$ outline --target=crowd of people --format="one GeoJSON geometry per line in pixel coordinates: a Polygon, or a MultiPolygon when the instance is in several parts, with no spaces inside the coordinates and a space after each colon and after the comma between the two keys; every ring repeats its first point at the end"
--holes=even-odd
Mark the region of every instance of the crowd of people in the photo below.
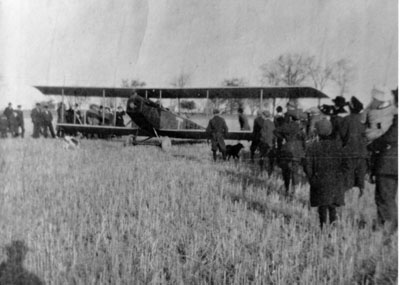
{"type": "MultiPolygon", "coordinates": [[[[250,158],[253,162],[257,149],[259,154],[259,162],[261,170],[266,169],[270,176],[276,165],[282,169],[286,197],[292,198],[296,186],[300,184],[301,175],[305,175],[310,185],[310,206],[318,208],[321,229],[325,224],[335,222],[337,218],[337,208],[345,204],[345,192],[354,187],[359,188],[359,197],[363,195],[367,173],[371,182],[376,184],[375,200],[378,214],[377,227],[388,225],[390,229],[397,229],[397,209],[396,200],[398,172],[397,167],[397,114],[398,90],[390,90],[385,87],[374,87],[371,93],[372,99],[367,108],[354,96],[347,102],[343,96],[336,97],[331,105],[324,105],[303,111],[291,100],[287,105],[287,111],[283,114],[283,108],[278,106],[274,118],[268,110],[259,110],[253,124],[253,137],[250,149],[250,158]]],[[[222,154],[222,159],[226,158],[226,149],[224,138],[228,131],[227,124],[216,109],[213,117],[210,121],[207,128],[211,141],[213,157],[216,161],[218,149],[222,154]]],[[[247,119],[243,119],[243,111],[239,109],[239,121],[242,130],[247,129],[246,125],[247,119]]]]}
{"type": "Polygon", "coordinates": [[[22,109],[22,105],[18,105],[16,110],[13,108],[12,103],[9,103],[2,114],[0,116],[0,134],[1,138],[7,138],[9,133],[13,137],[19,137],[23,138],[25,133],[24,122],[24,118],[22,109]]]}
{"type": "Polygon", "coordinates": [[[81,124],[85,123],[91,125],[114,125],[115,120],[115,126],[120,127],[125,127],[124,119],[125,113],[121,105],[115,110],[112,108],[107,106],[103,107],[102,105],[91,104],[88,110],[84,112],[81,111],[78,104],[70,106],[67,110],[65,104],[60,102],[57,108],[57,123],[81,124]]]}

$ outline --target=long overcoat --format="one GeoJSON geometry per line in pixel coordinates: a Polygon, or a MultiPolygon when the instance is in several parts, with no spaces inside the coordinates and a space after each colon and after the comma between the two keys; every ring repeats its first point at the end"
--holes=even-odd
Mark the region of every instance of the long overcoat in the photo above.
{"type": "Polygon", "coordinates": [[[304,148],[305,146],[305,137],[298,123],[293,121],[289,121],[291,122],[286,122],[282,125],[274,130],[273,132],[278,139],[282,139],[286,142],[281,148],[278,154],[279,158],[279,164],[284,163],[290,161],[295,161],[300,162],[304,158],[305,152],[304,148]]]}
{"type": "Polygon", "coordinates": [[[228,133],[228,129],[227,125],[225,121],[221,116],[215,115],[209,122],[206,131],[210,137],[213,151],[217,151],[219,147],[221,149],[220,150],[224,152],[225,150],[224,136],[228,133]]]}
{"type": "Polygon", "coordinates": [[[369,149],[374,152],[378,152],[374,166],[373,170],[375,175],[389,175],[398,176],[398,115],[394,115],[393,122],[387,132],[380,137],[376,139],[369,145],[369,149]]]}
{"type": "Polygon", "coordinates": [[[344,155],[340,141],[331,138],[312,143],[307,149],[304,161],[304,170],[308,178],[310,185],[310,199],[311,207],[328,206],[340,206],[344,205],[344,195],[345,189],[343,183],[344,174],[348,167],[343,157],[344,155]]]}
{"type": "Polygon", "coordinates": [[[240,129],[243,130],[250,130],[250,125],[249,125],[247,117],[243,114],[239,114],[238,118],[240,126],[240,129]]]}
{"type": "Polygon", "coordinates": [[[365,135],[365,131],[366,127],[361,121],[361,114],[354,114],[352,113],[342,119],[341,123],[339,126],[339,134],[344,148],[347,155],[349,170],[346,177],[347,188],[349,189],[355,186],[363,189],[365,185],[364,184],[365,177],[367,170],[367,158],[368,154],[367,147],[367,141],[365,135]]]}

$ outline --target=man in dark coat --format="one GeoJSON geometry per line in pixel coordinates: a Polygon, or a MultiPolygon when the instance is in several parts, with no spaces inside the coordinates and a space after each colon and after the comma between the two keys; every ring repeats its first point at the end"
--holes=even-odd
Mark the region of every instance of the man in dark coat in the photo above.
{"type": "Polygon", "coordinates": [[[124,116],[126,113],[120,105],[117,109],[116,114],[116,126],[123,127],[125,127],[124,120],[124,116]]]}
{"type": "Polygon", "coordinates": [[[18,116],[17,112],[13,110],[10,115],[9,118],[9,124],[10,132],[13,137],[17,137],[18,135],[18,120],[17,116],[18,116]]]}
{"type": "Polygon", "coordinates": [[[339,134],[348,157],[349,172],[346,178],[347,186],[346,184],[347,189],[351,189],[353,187],[358,187],[360,190],[360,196],[362,195],[365,184],[364,182],[367,169],[367,143],[365,135],[365,125],[361,121],[361,112],[363,108],[363,105],[354,95],[349,102],[350,115],[344,117],[339,127],[339,134]]]}
{"type": "Polygon", "coordinates": [[[4,114],[0,114],[0,134],[1,138],[7,138],[8,122],[7,118],[4,114]]]}
{"type": "MultiPolygon", "coordinates": [[[[277,128],[281,126],[285,123],[285,117],[283,113],[283,108],[280,106],[279,105],[276,109],[276,114],[274,117],[274,122],[275,128],[277,128]]],[[[279,152],[281,148],[283,143],[283,139],[281,138],[277,138],[277,151],[279,152]]]]}
{"type": "MultiPolygon", "coordinates": [[[[63,102],[59,102],[57,109],[57,123],[66,123],[67,121],[67,113],[65,104],[63,102]]],[[[56,129],[56,133],[58,137],[61,137],[62,135],[62,131],[57,125],[56,129]]]]}
{"type": "Polygon", "coordinates": [[[250,127],[246,115],[244,115],[244,111],[242,107],[238,108],[238,114],[239,112],[238,118],[240,126],[240,130],[250,130],[250,127]]]}
{"type": "Polygon", "coordinates": [[[252,163],[254,160],[254,156],[255,152],[259,146],[262,126],[263,126],[263,122],[264,120],[262,116],[262,112],[263,111],[259,110],[257,112],[257,117],[255,118],[253,126],[252,141],[250,148],[251,159],[252,163]]]}
{"type": "Polygon", "coordinates": [[[318,207],[319,218],[321,229],[328,221],[328,214],[330,224],[336,220],[336,208],[344,205],[344,187],[342,184],[344,173],[347,169],[343,155],[341,142],[330,136],[332,129],[332,125],[329,120],[324,119],[317,122],[315,127],[320,140],[309,145],[307,149],[304,161],[304,170],[308,178],[310,185],[310,203],[311,207],[318,207]]]}
{"type": "Polygon", "coordinates": [[[333,109],[331,115],[330,113],[331,118],[332,128],[333,128],[332,132],[332,136],[336,139],[341,139],[340,135],[340,131],[341,125],[343,121],[343,116],[348,112],[344,109],[346,105],[347,107],[347,103],[344,97],[340,96],[337,96],[336,98],[332,100],[334,103],[333,109]]]}
{"type": "Polygon", "coordinates": [[[9,126],[7,126],[10,132],[11,132],[11,128],[10,117],[11,116],[13,111],[12,104],[13,103],[9,103],[8,106],[9,107],[6,107],[4,111],[4,115],[7,117],[8,125],[9,126]]]}
{"type": "Polygon", "coordinates": [[[213,157],[214,161],[216,161],[217,157],[217,150],[219,149],[222,154],[223,159],[225,160],[226,156],[226,148],[224,140],[225,135],[228,133],[228,128],[224,119],[217,114],[219,114],[219,110],[218,109],[214,109],[213,111],[214,117],[210,120],[208,125],[206,131],[210,138],[212,147],[213,157]]]}
{"type": "MultiPolygon", "coordinates": [[[[378,221],[381,226],[387,223],[391,226],[391,230],[395,230],[397,227],[397,210],[396,197],[398,185],[398,115],[396,114],[393,119],[393,122],[387,132],[375,140],[367,147],[376,154],[376,159],[372,170],[376,185],[375,194],[375,200],[377,207],[378,217],[378,221]]],[[[392,91],[395,98],[395,104],[398,105],[398,89],[392,91]]]]}
{"type": "Polygon", "coordinates": [[[43,131],[44,137],[47,138],[48,136],[48,128],[53,139],[54,138],[56,137],[52,123],[53,118],[52,114],[50,110],[48,110],[48,105],[45,105],[45,108],[43,112],[42,113],[43,131]]]}
{"type": "Polygon", "coordinates": [[[280,150],[277,151],[277,163],[281,168],[286,192],[286,196],[292,195],[294,193],[290,193],[290,186],[291,182],[295,187],[300,181],[300,177],[301,163],[305,154],[305,136],[301,128],[297,111],[288,110],[286,114],[285,113],[286,120],[284,124],[274,130],[274,134],[278,139],[282,139],[284,142],[280,150]]]}
{"type": "Polygon", "coordinates": [[[18,132],[19,134],[19,129],[21,129],[21,134],[20,132],[21,138],[24,138],[25,129],[24,126],[24,119],[23,112],[21,108],[21,105],[18,105],[17,108],[16,112],[17,114],[17,124],[18,132]]]}
{"type": "Polygon", "coordinates": [[[42,125],[42,112],[40,107],[40,103],[37,103],[35,108],[31,111],[31,117],[33,125],[33,133],[32,137],[35,138],[39,138],[40,136],[42,125]]]}
{"type": "Polygon", "coordinates": [[[275,140],[274,133],[275,126],[272,120],[271,115],[269,111],[263,111],[262,114],[263,120],[263,124],[260,133],[259,145],[260,153],[260,168],[262,172],[265,163],[267,165],[267,169],[268,175],[271,175],[273,170],[274,160],[273,149],[275,140]]]}

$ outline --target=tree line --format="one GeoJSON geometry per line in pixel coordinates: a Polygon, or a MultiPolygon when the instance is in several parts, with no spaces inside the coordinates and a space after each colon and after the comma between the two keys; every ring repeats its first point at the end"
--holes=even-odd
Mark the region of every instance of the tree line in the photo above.
{"type": "MultiPolygon", "coordinates": [[[[338,91],[336,95],[344,96],[349,90],[349,86],[354,78],[354,66],[350,60],[346,59],[341,59],[334,61],[322,63],[314,56],[296,53],[285,53],[270,61],[260,65],[261,77],[260,83],[264,86],[312,86],[321,91],[329,84],[334,85],[338,91]]],[[[218,98],[210,100],[210,104],[215,107],[225,106],[225,112],[233,114],[239,107],[248,106],[253,110],[258,106],[258,100],[244,99],[228,99],[218,98]]],[[[177,88],[184,88],[191,84],[191,73],[182,71],[170,81],[170,85],[177,88]]],[[[221,82],[221,86],[241,87],[249,85],[245,78],[234,77],[234,78],[225,79],[221,82]]],[[[127,88],[142,87],[147,86],[145,82],[138,79],[131,79],[133,80],[124,79],[121,86],[127,88]]],[[[181,108],[187,110],[192,110],[196,109],[196,105],[195,101],[183,100],[179,103],[181,108]]]]}

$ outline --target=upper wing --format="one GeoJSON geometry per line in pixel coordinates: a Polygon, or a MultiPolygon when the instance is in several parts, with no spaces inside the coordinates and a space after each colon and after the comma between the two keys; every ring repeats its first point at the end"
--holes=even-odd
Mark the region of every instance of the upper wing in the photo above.
{"type": "Polygon", "coordinates": [[[270,98],[330,98],[317,89],[310,87],[232,87],[210,88],[125,88],[79,87],[44,86],[34,86],[45,95],[63,95],[70,96],[93,97],[108,97],[129,98],[134,90],[140,96],[147,98],[190,98],[194,99],[199,98],[207,98],[211,99],[216,98],[253,98],[257,99],[261,97],[265,99],[270,98]]]}

